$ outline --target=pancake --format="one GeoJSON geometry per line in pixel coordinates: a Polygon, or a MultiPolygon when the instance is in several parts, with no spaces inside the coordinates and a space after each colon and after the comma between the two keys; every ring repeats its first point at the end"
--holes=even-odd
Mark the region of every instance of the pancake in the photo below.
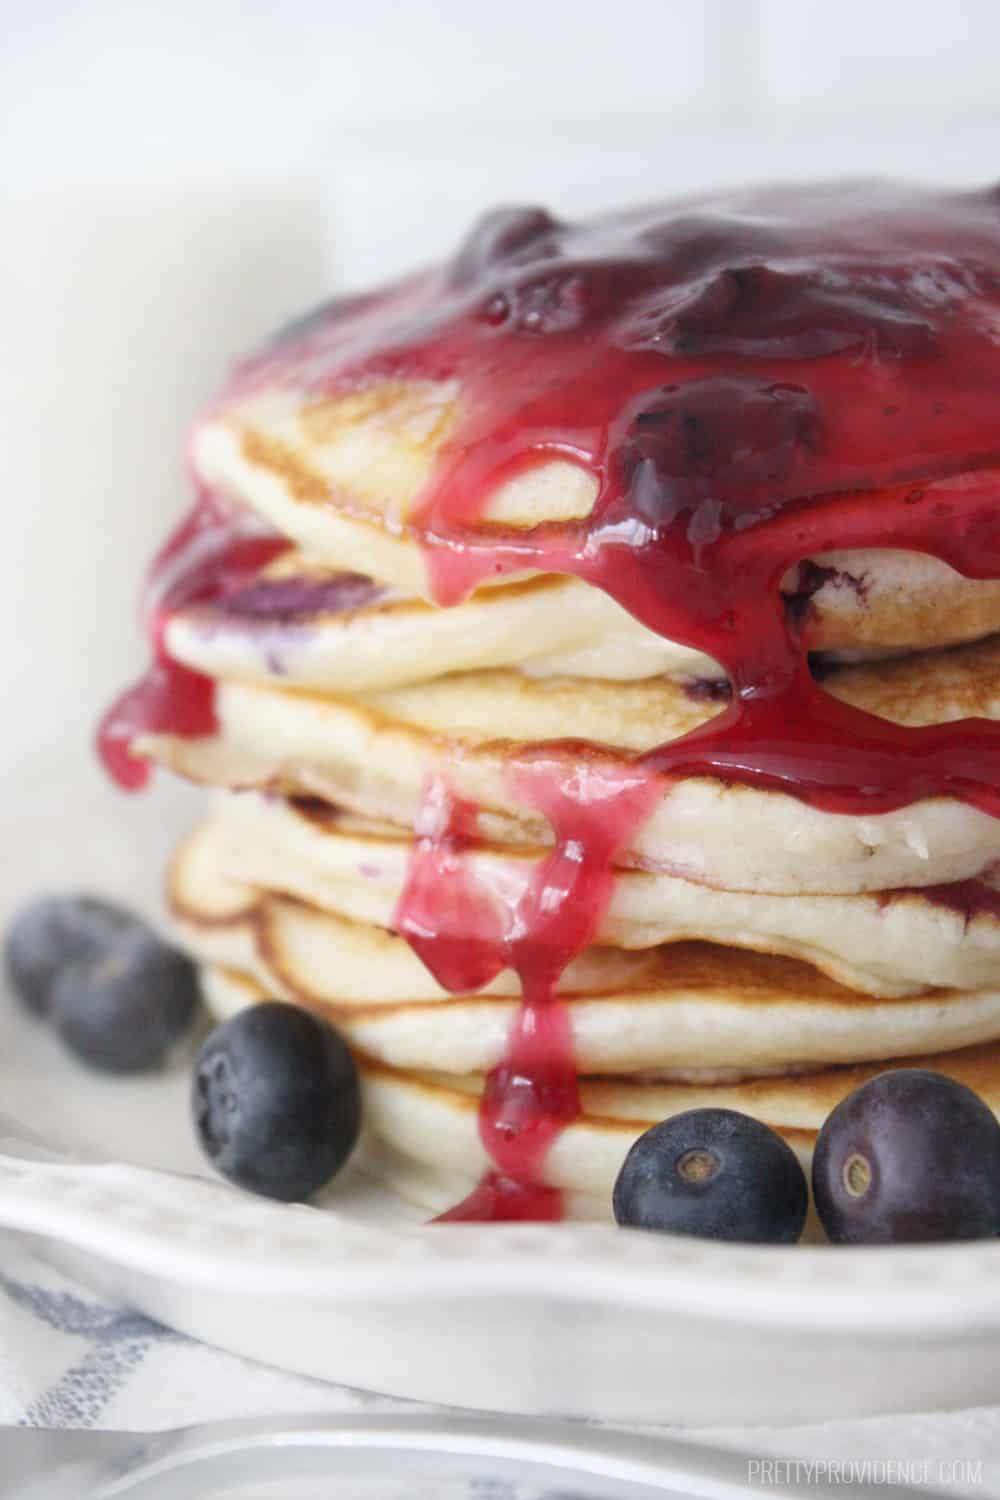
{"type": "MultiPolygon", "coordinates": [[[[598,943],[635,950],[689,938],[802,959],[849,988],[888,997],[939,987],[968,989],[991,985],[1000,973],[1000,893],[994,883],[851,896],[787,897],[722,891],[658,873],[624,869],[618,874],[611,900],[595,936],[598,943]]],[[[321,803],[298,803],[246,793],[220,797],[215,816],[189,847],[189,862],[267,892],[285,895],[356,922],[392,928],[412,856],[412,841],[391,828],[333,812],[321,803]]],[[[498,914],[498,924],[509,924],[546,851],[483,845],[466,852],[462,863],[498,914]]]]}
{"type": "MultiPolygon", "coordinates": [[[[587,949],[566,971],[559,988],[568,1009],[577,1065],[583,1072],[737,1074],[905,1055],[912,1051],[949,1049],[1000,1036],[1000,986],[973,991],[934,989],[916,996],[888,1000],[852,991],[799,961],[697,942],[679,942],[633,955],[606,948],[587,949]]],[[[369,924],[356,922],[228,880],[219,867],[210,829],[183,846],[172,868],[168,899],[179,938],[199,961],[251,974],[269,993],[327,1013],[358,1048],[392,1065],[455,1072],[485,1072],[500,1062],[518,1004],[516,980],[508,971],[475,996],[453,997],[442,991],[402,939],[369,924]]]]}
{"type": "MultiPolygon", "coordinates": [[[[301,548],[332,569],[367,573],[403,592],[434,600],[434,586],[412,521],[442,448],[457,424],[463,395],[454,382],[387,382],[352,391],[313,395],[284,385],[276,371],[275,385],[236,390],[195,430],[191,452],[196,473],[203,484],[251,508],[301,548]]],[[[806,579],[810,647],[821,652],[863,648],[919,650],[974,640],[1000,630],[1000,582],[967,579],[938,559],[890,549],[828,550],[787,572],[781,587],[790,599],[800,599],[806,579]]],[[[597,494],[597,480],[576,465],[553,461],[499,485],[482,512],[484,529],[501,524],[516,531],[589,515],[597,494]]],[[[587,612],[589,585],[580,582],[567,590],[572,609],[587,612]]]]}
{"type": "MultiPolygon", "coordinates": [[[[816,1135],[830,1112],[847,1094],[885,1069],[885,1062],[787,1076],[720,1083],[583,1078],[580,1087],[582,1114],[559,1135],[542,1163],[541,1180],[566,1192],[565,1210],[572,1217],[609,1217],[613,1183],[630,1146],[648,1127],[684,1110],[713,1106],[739,1110],[767,1123],[784,1137],[808,1168],[816,1135]]],[[[477,1113],[483,1078],[475,1074],[450,1075],[430,1070],[406,1070],[390,1067],[359,1050],[357,1058],[362,1078],[366,1128],[377,1144],[367,1160],[400,1192],[436,1213],[454,1205],[491,1165],[479,1138],[477,1113]]],[[[931,1068],[969,1086],[1000,1115],[1000,1043],[929,1052],[902,1060],[903,1065],[931,1068]]],[[[266,996],[264,990],[244,974],[210,966],[202,976],[207,1005],[220,1020],[266,996]]]]}
{"type": "MultiPolygon", "coordinates": [[[[530,845],[550,840],[549,824],[525,798],[524,778],[511,778],[511,762],[538,765],[537,744],[546,744],[546,761],[577,782],[590,781],[596,796],[609,777],[620,782],[628,758],[707,722],[720,709],[667,678],[619,684],[561,678],[533,680],[511,671],[459,674],[416,686],[347,699],[226,681],[218,685],[216,733],[200,739],[148,734],[136,740],[137,751],[196,781],[233,788],[264,787],[323,799],[405,829],[417,827],[429,782],[442,775],[453,795],[479,808],[478,830],[486,839],[530,845]]],[[[826,812],[786,794],[704,777],[662,782],[662,795],[619,859],[731,891],[836,894],[942,884],[978,877],[1000,858],[1000,821],[968,803],[940,797],[868,817],[826,812]]],[[[910,727],[970,717],[1000,718],[1000,639],[977,645],[836,671],[828,683],[834,696],[910,727]]]]}
{"type": "Polygon", "coordinates": [[[533,676],[572,675],[610,680],[634,680],[666,673],[701,679],[720,679],[723,669],[705,654],[665,641],[641,625],[606,594],[569,578],[546,577],[483,591],[445,611],[351,573],[333,573],[294,552],[279,558],[248,586],[223,601],[193,604],[172,614],[165,637],[172,656],[206,675],[345,693],[364,693],[410,685],[446,674],[519,666],[533,676]]]}
{"type": "MultiPolygon", "coordinates": [[[[171,656],[208,676],[315,689],[335,694],[366,693],[407,686],[448,674],[518,667],[530,676],[567,676],[626,682],[670,674],[698,685],[724,680],[723,668],[704,653],[664,640],[643,626],[603,592],[568,577],[549,576],[481,591],[446,611],[352,573],[333,572],[294,551],[273,561],[255,580],[224,600],[194,603],[172,614],[165,637],[171,656]]],[[[898,653],[904,646],[898,642],[880,647],[862,644],[825,652],[827,663],[898,653]]]]}
{"type": "MultiPolygon", "coordinates": [[[[384,928],[316,910],[301,902],[257,891],[228,878],[220,864],[211,826],[183,845],[171,868],[167,892],[171,910],[192,943],[197,943],[200,928],[221,943],[223,952],[234,950],[244,956],[250,950],[243,945],[250,941],[260,963],[304,999],[349,1006],[406,1000],[444,1000],[448,993],[434,979],[406,941],[384,928]]],[[[601,992],[632,980],[649,961],[642,951],[631,953],[612,948],[597,947],[584,951],[562,974],[561,988],[584,993],[601,992]]],[[[483,992],[516,996],[519,992],[515,976],[506,970],[483,992]]]]}

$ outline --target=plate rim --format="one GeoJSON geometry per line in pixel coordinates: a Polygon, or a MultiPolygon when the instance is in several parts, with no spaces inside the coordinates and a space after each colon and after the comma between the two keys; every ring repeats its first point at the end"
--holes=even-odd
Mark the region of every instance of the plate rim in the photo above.
{"type": "Polygon", "coordinates": [[[385,1303],[418,1295],[461,1299],[500,1295],[531,1301],[629,1305],[689,1322],[752,1330],[765,1325],[841,1338],[909,1342],[995,1336],[1000,1330],[1000,1240],[929,1246],[861,1247],[735,1245],[585,1223],[494,1225],[378,1225],[334,1209],[274,1203],[216,1181],[127,1165],[34,1161],[0,1155],[0,1223],[4,1228],[59,1241],[139,1274],[186,1286],[209,1286],[238,1294],[336,1303],[364,1296],[385,1303]],[[921,1296],[919,1320],[913,1314],[915,1293],[921,1296]]]}

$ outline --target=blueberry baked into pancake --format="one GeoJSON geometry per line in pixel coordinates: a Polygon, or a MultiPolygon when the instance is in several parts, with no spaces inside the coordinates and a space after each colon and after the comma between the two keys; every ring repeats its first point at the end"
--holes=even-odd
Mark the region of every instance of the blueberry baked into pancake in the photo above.
{"type": "MultiPolygon", "coordinates": [[[[177,852],[168,878],[172,917],[219,1019],[277,999],[326,1017],[350,1046],[360,1077],[367,1166],[430,1212],[454,1219],[610,1217],[614,1182],[640,1137],[695,1110],[752,1115],[808,1166],[817,1134],[841,1102],[888,1072],[941,1074],[1000,1108],[1000,194],[854,182],[693,198],[570,224],[534,207],[488,213],[449,262],[372,293],[331,301],[247,358],[192,435],[197,506],[154,563],[145,598],[154,664],[105,717],[100,744],[112,775],[134,788],[155,764],[217,790],[207,818],[177,852]]],[[[679,1156],[695,1186],[716,1157],[692,1146],[679,1156]]],[[[732,1136],[763,1164],[764,1146],[732,1136]]]]}

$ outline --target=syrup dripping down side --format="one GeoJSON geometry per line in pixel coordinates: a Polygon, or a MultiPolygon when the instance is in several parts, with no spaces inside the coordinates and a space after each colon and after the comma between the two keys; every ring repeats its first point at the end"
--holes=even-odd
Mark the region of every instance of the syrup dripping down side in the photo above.
{"type": "Polygon", "coordinates": [[[543,753],[525,752],[511,761],[506,774],[514,792],[548,818],[555,844],[517,900],[504,907],[478,883],[466,856],[476,845],[476,809],[453,795],[443,780],[435,777],[427,787],[420,827],[394,924],[438,981],[453,993],[474,993],[508,967],[519,976],[522,1000],[508,1037],[504,1058],[486,1079],[479,1115],[480,1139],[495,1168],[468,1201],[445,1215],[450,1220],[494,1218],[561,1218],[560,1194],[543,1181],[543,1162],[554,1141],[581,1113],[570,1015],[556,988],[567,965],[592,942],[613,894],[614,862],[648,812],[656,789],[650,779],[629,770],[590,765],[581,745],[578,770],[570,777],[543,753]]]}
{"type": "Polygon", "coordinates": [[[144,734],[169,734],[196,739],[216,732],[215,682],[172,658],[166,644],[166,628],[172,613],[185,606],[217,602],[239,592],[255,579],[262,568],[288,548],[288,543],[263,527],[250,514],[233,510],[211,494],[203,493],[157,555],[147,575],[141,610],[142,622],[152,648],[152,661],[144,675],[118,698],[101,720],[97,734],[97,750],[110,776],[125,790],[139,790],[149,782],[149,763],[132,752],[136,740],[144,734]]]}

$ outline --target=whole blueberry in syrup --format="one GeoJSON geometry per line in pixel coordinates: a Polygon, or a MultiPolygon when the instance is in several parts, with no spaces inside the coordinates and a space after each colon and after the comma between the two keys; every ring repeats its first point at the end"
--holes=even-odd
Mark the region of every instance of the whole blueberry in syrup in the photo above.
{"type": "Polygon", "coordinates": [[[7,934],[4,955],[7,977],[15,993],[28,1009],[41,1016],[48,1011],[54,983],[61,971],[72,962],[99,958],[126,935],[141,929],[141,924],[132,914],[107,901],[79,895],[51,895],[34,900],[17,915],[7,934]]]}
{"type": "Polygon", "coordinates": [[[992,1237],[1000,1233],[1000,1125],[987,1105],[969,1088],[941,1074],[922,1069],[902,1069],[885,1072],[854,1091],[834,1109],[819,1134],[813,1160],[813,1191],[817,1210],[829,1238],[836,1243],[877,1244],[963,1240],[992,1237]]]}
{"type": "Polygon", "coordinates": [[[187,956],[137,925],[108,947],[65,965],[56,978],[51,991],[51,1016],[62,1039],[78,1058],[99,1070],[118,1073],[145,1071],[161,1064],[173,1043],[186,1031],[198,1007],[200,996],[196,968],[187,956]]]}
{"type": "Polygon", "coordinates": [[[808,1208],[808,1188],[802,1168],[788,1144],[769,1127],[741,1113],[725,1109],[707,1108],[688,1111],[652,1127],[633,1145],[617,1178],[613,1198],[614,1216],[620,1225],[731,1241],[788,1244],[799,1241],[808,1208]]]}
{"type": "Polygon", "coordinates": [[[201,1048],[193,1076],[192,1105],[196,1131],[207,1156],[221,1174],[249,1191],[284,1201],[303,1201],[328,1182],[345,1163],[359,1136],[361,1117],[359,1078],[351,1053],[340,1034],[324,1020],[294,1005],[275,1001],[256,1004],[215,1028],[201,1048]]]}

